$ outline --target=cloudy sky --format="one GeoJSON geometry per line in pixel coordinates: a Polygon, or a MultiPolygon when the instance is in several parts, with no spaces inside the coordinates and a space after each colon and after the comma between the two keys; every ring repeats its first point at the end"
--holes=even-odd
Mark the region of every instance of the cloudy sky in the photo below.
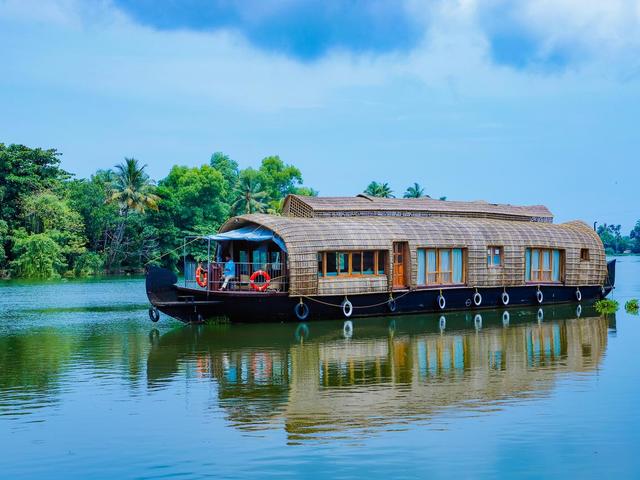
{"type": "Polygon", "coordinates": [[[81,177],[133,155],[148,164],[152,177],[163,178],[172,164],[198,165],[206,162],[213,151],[224,151],[244,166],[257,165],[262,157],[275,154],[301,168],[307,183],[325,195],[354,195],[371,180],[388,181],[398,196],[415,180],[433,196],[522,204],[547,204],[560,222],[569,219],[622,223],[626,230],[640,217],[640,0],[372,0],[368,1],[294,0],[93,0],[0,0],[0,142],[55,148],[63,152],[63,167],[81,177]]]}

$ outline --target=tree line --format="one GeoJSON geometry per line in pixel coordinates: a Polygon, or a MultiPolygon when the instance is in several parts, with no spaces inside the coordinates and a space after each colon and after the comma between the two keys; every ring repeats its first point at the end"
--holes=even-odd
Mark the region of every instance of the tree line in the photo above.
{"type": "Polygon", "coordinates": [[[633,228],[628,235],[623,235],[621,231],[621,225],[604,224],[597,226],[597,231],[604,245],[607,254],[640,253],[640,220],[638,220],[633,228]]]}
{"type": "Polygon", "coordinates": [[[174,269],[181,251],[172,251],[180,246],[185,235],[212,234],[230,215],[257,212],[278,213],[286,194],[318,195],[316,191],[304,186],[300,169],[284,163],[277,155],[264,158],[257,169],[249,168],[242,169],[229,156],[219,152],[213,154],[208,163],[195,167],[174,165],[166,177],[155,183],[148,177],[146,165],[133,158],[126,158],[112,169],[98,170],[88,178],[77,179],[60,167],[60,153],[55,149],[30,148],[22,145],[0,145],[0,271],[3,275],[28,278],[48,278],[134,271],[141,271],[147,262],[169,252],[159,263],[174,269]]]}

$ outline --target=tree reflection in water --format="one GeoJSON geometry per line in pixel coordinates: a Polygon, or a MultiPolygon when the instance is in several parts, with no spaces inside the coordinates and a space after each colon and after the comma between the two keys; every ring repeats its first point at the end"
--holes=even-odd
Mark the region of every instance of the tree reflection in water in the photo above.
{"type": "Polygon", "coordinates": [[[235,325],[215,325],[179,328],[156,339],[149,354],[147,365],[148,384],[151,389],[164,388],[183,373],[209,379],[217,384],[217,401],[237,428],[249,430],[285,427],[291,442],[411,421],[428,421],[448,407],[464,408],[472,412],[500,409],[504,403],[548,395],[556,378],[564,372],[589,372],[597,366],[605,352],[608,328],[614,319],[599,316],[592,308],[584,307],[577,318],[575,305],[551,308],[484,312],[479,315],[466,313],[389,318],[376,318],[353,321],[346,333],[343,322],[310,322],[303,331],[295,324],[235,325]]]}

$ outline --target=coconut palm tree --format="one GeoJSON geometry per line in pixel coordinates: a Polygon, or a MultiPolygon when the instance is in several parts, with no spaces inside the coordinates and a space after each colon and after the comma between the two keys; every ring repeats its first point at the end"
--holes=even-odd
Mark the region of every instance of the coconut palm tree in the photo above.
{"type": "Polygon", "coordinates": [[[153,185],[145,171],[147,165],[142,165],[134,158],[126,158],[123,163],[116,165],[106,202],[118,204],[120,221],[111,239],[106,269],[110,270],[118,255],[121,247],[128,217],[131,212],[145,213],[145,209],[158,210],[159,197],[153,193],[153,185]]]}
{"type": "Polygon", "coordinates": [[[405,198],[420,198],[425,196],[424,191],[424,190],[416,181],[413,185],[407,188],[403,196],[405,198]]]}
{"type": "Polygon", "coordinates": [[[262,182],[260,180],[259,173],[251,168],[242,171],[236,190],[236,199],[232,205],[232,211],[239,213],[251,213],[264,211],[266,207],[267,192],[263,190],[262,182]]]}
{"type": "Polygon", "coordinates": [[[365,194],[376,197],[387,198],[393,198],[394,196],[392,191],[388,183],[379,183],[373,180],[367,187],[364,192],[365,194]]]}

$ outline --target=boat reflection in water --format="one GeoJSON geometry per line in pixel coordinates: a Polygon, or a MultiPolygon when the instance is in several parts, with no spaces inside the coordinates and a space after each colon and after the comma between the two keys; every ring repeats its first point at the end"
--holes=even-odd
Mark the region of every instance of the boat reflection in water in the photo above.
{"type": "Polygon", "coordinates": [[[479,412],[494,411],[507,402],[548,395],[559,375],[594,371],[603,357],[607,342],[607,331],[614,319],[599,316],[592,307],[559,306],[554,308],[482,312],[481,316],[467,313],[362,320],[351,322],[316,322],[308,324],[224,325],[189,326],[170,332],[155,340],[147,361],[149,388],[160,388],[184,372],[213,380],[217,385],[217,401],[236,427],[243,429],[285,428],[291,441],[370,432],[377,427],[414,421],[432,421],[444,410],[453,407],[479,412]]]}

